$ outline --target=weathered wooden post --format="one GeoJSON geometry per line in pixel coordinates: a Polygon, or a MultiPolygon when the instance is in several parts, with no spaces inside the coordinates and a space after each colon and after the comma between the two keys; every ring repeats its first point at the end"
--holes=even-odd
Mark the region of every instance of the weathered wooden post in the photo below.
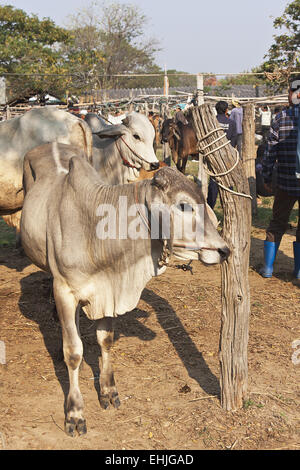
{"type": "Polygon", "coordinates": [[[145,114],[148,118],[149,112],[148,103],[146,102],[145,101],[144,107],[145,111],[145,114]]]}
{"type": "MultiPolygon", "coordinates": [[[[163,161],[170,166],[171,166],[171,151],[168,142],[163,142],[163,161]]],[[[161,115],[163,119],[164,120],[169,118],[170,117],[170,113],[168,103],[164,104],[162,104],[161,111],[161,115]]]]}
{"type": "Polygon", "coordinates": [[[257,214],[256,182],[255,161],[256,157],[255,140],[255,107],[253,103],[248,103],[243,105],[243,124],[242,128],[243,130],[242,150],[243,160],[244,169],[248,180],[250,190],[250,194],[252,197],[252,214],[255,215],[257,214]]]}
{"type": "Polygon", "coordinates": [[[134,110],[133,99],[133,92],[134,91],[130,90],[130,94],[129,95],[130,99],[129,103],[128,112],[132,112],[134,110]]]}
{"type": "Polygon", "coordinates": [[[6,82],[5,77],[0,77],[0,105],[2,106],[6,104],[6,82]]]}
{"type": "MultiPolygon", "coordinates": [[[[205,199],[207,199],[208,191],[208,179],[207,174],[204,169],[203,162],[203,158],[202,160],[201,155],[199,155],[198,177],[198,180],[202,181],[201,182],[201,186],[205,199]]],[[[204,104],[204,79],[203,74],[198,73],[197,76],[197,102],[198,106],[204,104]]]]}
{"type": "Polygon", "coordinates": [[[11,118],[11,113],[9,105],[7,105],[6,108],[6,120],[10,120],[11,118]]]}
{"type": "Polygon", "coordinates": [[[215,175],[215,180],[219,183],[220,195],[224,213],[223,237],[230,247],[231,253],[228,259],[221,266],[222,308],[219,350],[220,369],[221,403],[222,407],[227,410],[235,410],[242,407],[247,394],[248,372],[247,353],[250,307],[250,294],[248,277],[251,223],[251,201],[249,195],[249,185],[237,151],[231,147],[213,112],[211,105],[205,104],[199,107],[191,107],[188,112],[199,142],[199,147],[209,171],[215,175]]]}
{"type": "Polygon", "coordinates": [[[197,102],[198,106],[204,104],[204,79],[203,74],[199,73],[197,75],[197,102]]]}

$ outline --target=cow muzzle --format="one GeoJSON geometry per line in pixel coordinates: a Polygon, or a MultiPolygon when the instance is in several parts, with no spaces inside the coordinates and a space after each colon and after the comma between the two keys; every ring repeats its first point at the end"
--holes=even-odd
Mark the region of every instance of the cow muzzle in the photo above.
{"type": "Polygon", "coordinates": [[[159,161],[155,162],[152,162],[150,165],[150,170],[156,170],[158,169],[160,165],[159,166],[159,161]]]}
{"type": "Polygon", "coordinates": [[[197,251],[198,257],[201,262],[206,265],[221,264],[228,259],[228,258],[230,254],[231,253],[229,248],[225,245],[220,248],[216,249],[207,248],[203,248],[197,251]]]}

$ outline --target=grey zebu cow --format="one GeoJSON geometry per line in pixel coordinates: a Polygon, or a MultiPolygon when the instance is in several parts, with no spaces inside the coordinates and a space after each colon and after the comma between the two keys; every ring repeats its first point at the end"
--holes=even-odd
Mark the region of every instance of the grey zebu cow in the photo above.
{"type": "Polygon", "coordinates": [[[4,216],[5,221],[14,227],[18,227],[23,200],[22,180],[23,174],[23,159],[25,154],[33,148],[42,144],[55,141],[66,144],[75,145],[84,151],[88,159],[91,160],[92,148],[92,134],[90,128],[85,122],[69,113],[52,107],[45,107],[43,108],[33,109],[21,116],[0,123],[0,216],[4,216]]]}
{"type": "Polygon", "coordinates": [[[125,185],[110,186],[104,185],[94,168],[81,155],[73,156],[70,147],[57,146],[60,152],[60,162],[55,151],[53,157],[51,144],[30,151],[24,158],[24,188],[26,193],[21,220],[21,238],[25,252],[36,265],[54,275],[53,288],[56,305],[62,328],[64,357],[68,368],[70,385],[67,401],[65,427],[67,434],[73,436],[76,429],[80,435],[86,432],[86,425],[83,413],[83,401],[78,382],[78,374],[83,352],[79,331],[78,319],[80,306],[89,318],[96,320],[97,339],[102,351],[102,359],[100,383],[101,404],[105,409],[111,402],[116,408],[120,405],[109,353],[113,343],[113,318],[135,308],[148,281],[165,270],[169,250],[182,258],[202,260],[205,264],[220,263],[229,256],[229,249],[218,233],[209,216],[208,208],[197,186],[177,171],[167,167],[158,171],[153,179],[125,185]],[[169,234],[162,221],[158,238],[149,236],[149,231],[156,228],[155,221],[162,220],[155,211],[157,204],[163,204],[164,211],[172,207],[170,221],[171,225],[169,234]],[[107,232],[99,229],[100,215],[105,207],[112,208],[116,219],[111,228],[120,228],[122,232],[111,230],[110,237],[105,238],[107,232]],[[188,229],[180,238],[176,233],[174,219],[191,223],[192,230],[196,227],[202,236],[196,240],[188,229]],[[144,229],[144,238],[138,238],[128,235],[138,220],[140,230],[144,229]],[[128,226],[125,220],[124,197],[128,208],[128,226]],[[197,203],[203,210],[194,211],[197,203]]]}
{"type": "Polygon", "coordinates": [[[102,119],[95,114],[89,113],[85,119],[92,129],[93,135],[93,165],[103,181],[109,184],[122,184],[134,181],[139,178],[139,174],[141,167],[145,170],[153,170],[158,168],[159,163],[154,151],[153,145],[153,141],[155,133],[152,125],[146,116],[139,113],[133,112],[128,114],[121,124],[117,125],[112,125],[108,124],[102,119]]]}

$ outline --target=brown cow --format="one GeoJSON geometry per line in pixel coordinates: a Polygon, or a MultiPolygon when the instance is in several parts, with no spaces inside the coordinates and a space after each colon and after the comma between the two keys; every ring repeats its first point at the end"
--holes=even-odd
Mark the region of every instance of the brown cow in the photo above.
{"type": "Polygon", "coordinates": [[[161,142],[168,142],[172,153],[172,158],[178,170],[184,174],[185,174],[185,169],[188,157],[189,155],[199,158],[199,151],[197,145],[197,139],[193,128],[191,122],[186,125],[179,121],[180,122],[175,123],[173,119],[166,119],[163,123],[162,127],[161,138],[161,142]]]}
{"type": "Polygon", "coordinates": [[[140,170],[139,176],[137,179],[137,181],[146,180],[144,179],[149,179],[153,178],[153,177],[157,171],[158,171],[163,167],[169,166],[165,163],[160,161],[158,169],[154,170],[148,170],[150,171],[144,170],[142,167],[140,170]]]}
{"type": "Polygon", "coordinates": [[[155,135],[153,145],[155,153],[156,152],[161,139],[160,140],[161,131],[163,120],[160,116],[159,114],[155,114],[152,112],[150,112],[148,116],[149,119],[153,126],[155,131],[155,135]]]}

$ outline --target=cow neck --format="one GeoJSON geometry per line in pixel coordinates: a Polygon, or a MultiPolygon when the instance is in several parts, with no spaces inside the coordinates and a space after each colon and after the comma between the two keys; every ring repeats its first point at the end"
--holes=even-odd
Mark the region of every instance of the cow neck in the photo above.
{"type": "MultiPolygon", "coordinates": [[[[151,226],[147,217],[140,209],[140,204],[141,204],[139,196],[139,188],[142,187],[147,188],[145,184],[142,184],[134,183],[134,196],[137,210],[143,222],[148,230],[151,239],[151,226]]],[[[160,256],[158,260],[158,265],[160,268],[168,265],[169,261],[169,258],[171,254],[172,250],[170,241],[166,239],[164,239],[159,241],[163,242],[162,243],[162,251],[160,256]]],[[[146,197],[144,197],[144,203],[149,201],[146,201],[146,197]]]]}
{"type": "MultiPolygon", "coordinates": [[[[118,141],[118,138],[115,142],[116,146],[122,160],[124,166],[131,168],[133,168],[137,170],[141,169],[139,168],[138,168],[130,163],[123,155],[120,148],[118,141]]],[[[125,141],[122,138],[123,142],[125,141]]]]}

